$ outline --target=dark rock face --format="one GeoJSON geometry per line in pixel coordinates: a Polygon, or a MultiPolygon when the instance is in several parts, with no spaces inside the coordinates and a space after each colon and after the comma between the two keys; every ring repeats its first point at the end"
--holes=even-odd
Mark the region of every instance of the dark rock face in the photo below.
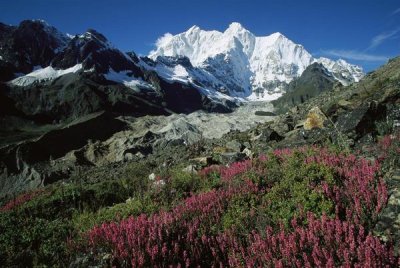
{"type": "Polygon", "coordinates": [[[202,108],[202,95],[195,89],[191,87],[178,83],[169,83],[162,81],[160,85],[162,94],[165,100],[165,105],[170,109],[176,112],[181,113],[189,113],[193,111],[198,110],[202,108]]]}
{"type": "Polygon", "coordinates": [[[20,164],[17,162],[23,162],[27,164],[34,164],[42,161],[46,161],[52,158],[58,158],[73,150],[79,149],[87,143],[89,139],[100,140],[105,140],[113,134],[124,129],[125,125],[122,121],[116,120],[112,114],[103,112],[103,113],[94,114],[89,117],[60,129],[50,131],[42,136],[37,140],[24,143],[15,147],[6,147],[0,150],[0,161],[3,163],[8,163],[7,166],[9,172],[17,172],[20,168],[20,164]],[[96,129],[102,129],[102,131],[96,131],[96,129]]]}
{"type": "Polygon", "coordinates": [[[11,98],[7,96],[7,87],[3,84],[0,83],[0,117],[8,115],[11,116],[20,116],[24,114],[16,108],[16,104],[15,101],[11,98]]]}
{"type": "Polygon", "coordinates": [[[48,25],[44,21],[31,20],[21,21],[18,27],[10,26],[0,23],[0,43],[2,59],[0,62],[1,81],[5,81],[9,80],[11,76],[10,73],[14,74],[15,72],[28,73],[32,71],[33,67],[38,65],[43,66],[48,66],[59,50],[65,46],[68,41],[68,37],[61,33],[55,28],[48,25]]]}
{"type": "Polygon", "coordinates": [[[0,59],[0,81],[7,81],[12,80],[15,76],[15,74],[17,71],[16,67],[10,63],[4,61],[0,59]]]}
{"type": "Polygon", "coordinates": [[[221,103],[211,101],[210,99],[204,96],[202,96],[202,105],[203,109],[210,112],[221,113],[228,113],[232,112],[236,107],[237,109],[237,104],[228,100],[226,100],[221,103]]]}
{"type": "Polygon", "coordinates": [[[51,64],[55,68],[66,69],[75,65],[78,63],[82,63],[84,69],[89,70],[93,68],[97,73],[107,73],[111,68],[116,72],[125,71],[127,70],[137,77],[141,75],[141,71],[127,55],[125,55],[120,51],[112,47],[112,46],[104,36],[96,31],[90,29],[84,35],[76,36],[70,41],[65,49],[56,55],[51,64]]]}
{"type": "Polygon", "coordinates": [[[92,164],[81,155],[80,149],[92,140],[97,141],[103,141],[109,138],[116,132],[123,131],[126,127],[126,123],[117,119],[110,113],[104,112],[91,115],[80,119],[62,128],[49,131],[38,139],[0,148],[0,164],[1,168],[0,177],[0,196],[8,192],[19,191],[38,187],[68,177],[69,173],[75,164],[88,165],[92,164]],[[52,165],[52,160],[62,157],[71,152],[75,162],[67,161],[67,164],[62,163],[55,166],[52,165]]]}
{"type": "Polygon", "coordinates": [[[286,109],[293,106],[303,103],[307,100],[322,93],[323,92],[332,89],[336,82],[336,81],[329,73],[322,64],[318,63],[314,63],[309,66],[306,69],[299,78],[295,79],[291,82],[289,84],[287,88],[287,93],[277,100],[273,101],[275,106],[281,109],[286,109]]]}
{"type": "Polygon", "coordinates": [[[135,52],[131,51],[126,53],[130,58],[130,59],[134,61],[133,62],[137,64],[137,62],[138,64],[140,60],[139,58],[136,54],[135,52]]]}
{"type": "Polygon", "coordinates": [[[76,74],[69,74],[61,77],[48,84],[31,85],[26,87],[7,87],[4,91],[6,95],[2,98],[2,102],[7,102],[9,107],[4,113],[8,115],[18,113],[23,114],[28,118],[32,119],[39,123],[51,123],[55,121],[65,120],[69,120],[95,112],[102,111],[108,111],[124,115],[130,115],[141,116],[149,114],[154,115],[169,114],[161,104],[163,99],[153,94],[141,93],[137,93],[130,89],[118,84],[108,83],[100,76],[89,78],[76,74]]]}
{"type": "Polygon", "coordinates": [[[189,69],[193,69],[193,67],[188,57],[184,56],[177,56],[173,57],[165,56],[158,56],[157,58],[157,62],[166,65],[164,66],[173,67],[179,65],[181,65],[186,68],[189,69]]]}

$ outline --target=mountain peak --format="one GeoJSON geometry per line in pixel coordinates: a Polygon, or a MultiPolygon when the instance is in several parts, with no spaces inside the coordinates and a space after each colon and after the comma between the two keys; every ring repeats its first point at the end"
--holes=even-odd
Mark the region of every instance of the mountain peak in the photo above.
{"type": "Polygon", "coordinates": [[[47,27],[51,27],[45,20],[41,19],[31,19],[27,20],[24,20],[20,22],[20,25],[35,24],[40,24],[47,27]]]}
{"type": "Polygon", "coordinates": [[[192,32],[196,32],[200,30],[202,30],[196,25],[194,25],[187,30],[188,33],[192,32]]]}
{"type": "Polygon", "coordinates": [[[244,31],[248,31],[238,22],[232,22],[229,26],[226,31],[239,32],[244,31]]]}
{"type": "Polygon", "coordinates": [[[67,36],[43,20],[22,20],[18,26],[9,26],[4,24],[0,24],[1,38],[0,42],[2,47],[1,54],[2,61],[9,63],[11,67],[8,72],[13,74],[7,77],[13,77],[15,73],[28,73],[32,71],[36,65],[47,66],[58,52],[65,47],[69,40],[67,36]]]}
{"type": "Polygon", "coordinates": [[[278,43],[283,42],[290,43],[297,46],[301,46],[302,48],[302,45],[296,44],[288,38],[283,34],[279,32],[275,32],[266,37],[270,40],[271,43],[278,43]]]}
{"type": "Polygon", "coordinates": [[[219,88],[229,89],[231,95],[245,96],[254,91],[261,91],[265,90],[275,98],[284,91],[287,84],[295,78],[299,77],[307,67],[316,61],[320,62],[339,81],[343,83],[357,81],[363,74],[357,66],[329,60],[325,61],[317,61],[302,45],[293,42],[280,32],[276,32],[266,36],[256,36],[246,29],[239,22],[232,22],[224,32],[214,31],[198,30],[195,37],[190,34],[200,28],[194,26],[186,32],[175,35],[167,34],[157,42],[155,50],[151,51],[149,57],[156,60],[158,56],[169,56],[173,57],[184,56],[188,57],[195,68],[206,69],[212,85],[217,84],[219,88]]]}
{"type": "Polygon", "coordinates": [[[107,43],[108,41],[106,37],[104,35],[93,29],[88,29],[84,34],[79,36],[79,37],[87,39],[93,39],[93,38],[98,40],[104,43],[107,43]]]}
{"type": "Polygon", "coordinates": [[[279,32],[274,32],[276,33],[272,33],[270,36],[270,37],[274,37],[278,39],[279,38],[288,38],[286,36],[279,32]]]}

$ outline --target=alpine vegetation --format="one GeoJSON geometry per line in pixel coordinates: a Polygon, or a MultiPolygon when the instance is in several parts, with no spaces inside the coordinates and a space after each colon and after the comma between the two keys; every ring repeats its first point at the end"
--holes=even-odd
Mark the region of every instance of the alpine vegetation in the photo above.
{"type": "MultiPolygon", "coordinates": [[[[310,13],[319,5],[293,2],[297,10],[270,8],[281,3],[246,5],[243,15],[251,9],[255,14],[242,22],[252,27],[252,33],[238,22],[223,24],[220,9],[216,19],[204,12],[204,2],[210,10],[225,2],[224,15],[243,2],[239,1],[215,1],[211,4],[205,1],[191,3],[190,12],[183,8],[191,1],[178,1],[184,12],[177,12],[175,1],[152,3],[129,3],[105,8],[103,2],[78,1],[72,6],[60,2],[43,5],[27,3],[23,13],[57,14],[65,12],[67,18],[81,14],[81,19],[61,23],[65,16],[51,17],[64,30],[75,34],[64,33],[42,20],[23,20],[18,25],[0,24],[0,266],[9,267],[356,267],[400,267],[400,57],[394,57],[377,69],[366,73],[371,67],[365,61],[387,57],[372,55],[377,49],[388,50],[390,41],[396,39],[397,29],[378,34],[365,47],[363,62],[344,54],[346,61],[324,48],[345,45],[357,47],[374,32],[369,17],[362,21],[368,35],[346,17],[354,4],[346,2],[346,12],[336,8],[310,13]],[[156,41],[146,50],[139,46],[149,38],[156,41]],[[191,25],[206,20],[210,30],[191,25]],[[343,39],[323,32],[339,30],[343,39]],[[93,25],[109,37],[97,30],[81,28],[93,25]],[[333,21],[329,17],[332,10],[338,13],[333,21]]],[[[4,1],[4,17],[13,22],[22,14],[9,11],[21,5],[4,1]]],[[[391,3],[374,6],[381,15],[391,3]]],[[[364,16],[358,7],[352,12],[364,16]]]]}

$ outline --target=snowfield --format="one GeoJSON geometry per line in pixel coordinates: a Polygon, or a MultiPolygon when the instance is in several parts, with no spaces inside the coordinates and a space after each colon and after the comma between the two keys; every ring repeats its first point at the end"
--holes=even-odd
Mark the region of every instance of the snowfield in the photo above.
{"type": "Polygon", "coordinates": [[[54,79],[66,74],[71,73],[75,73],[81,70],[82,68],[82,64],[77,64],[74,66],[64,70],[60,69],[54,69],[53,67],[49,66],[45,68],[41,68],[37,69],[30,73],[26,75],[17,78],[11,81],[10,83],[14,85],[21,86],[27,86],[37,81],[48,80],[54,80],[54,79]]]}

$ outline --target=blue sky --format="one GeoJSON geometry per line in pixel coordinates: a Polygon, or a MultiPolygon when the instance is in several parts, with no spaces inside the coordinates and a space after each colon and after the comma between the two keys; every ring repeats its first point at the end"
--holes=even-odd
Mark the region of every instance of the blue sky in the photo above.
{"type": "Polygon", "coordinates": [[[257,35],[266,35],[279,31],[295,42],[301,44],[315,56],[324,56],[332,58],[343,58],[350,62],[363,66],[367,72],[385,63],[386,59],[400,54],[400,1],[384,0],[312,0],[308,1],[292,0],[269,1],[255,0],[152,0],[107,0],[0,0],[0,22],[14,25],[25,19],[43,19],[64,32],[74,34],[83,32],[89,28],[93,28],[104,34],[111,42],[124,51],[132,50],[145,56],[152,49],[157,38],[168,32],[174,34],[183,32],[195,24],[204,29],[213,29],[224,31],[232,21],[239,22],[246,28],[257,35]]]}

